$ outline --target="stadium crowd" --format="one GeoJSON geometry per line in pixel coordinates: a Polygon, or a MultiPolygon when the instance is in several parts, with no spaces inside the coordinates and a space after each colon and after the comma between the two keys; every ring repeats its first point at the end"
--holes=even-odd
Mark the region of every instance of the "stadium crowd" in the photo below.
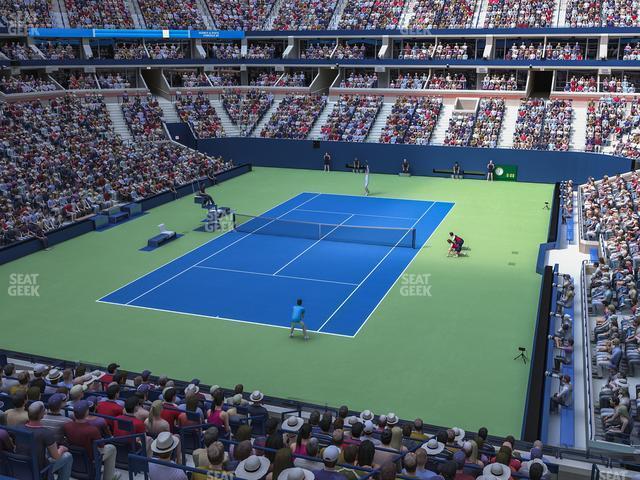
{"type": "Polygon", "coordinates": [[[316,121],[320,113],[326,105],[327,100],[327,96],[309,95],[286,95],[279,104],[278,107],[260,133],[261,137],[268,138],[305,139],[316,121]]]}
{"type": "MultiPolygon", "coordinates": [[[[576,75],[572,75],[564,84],[562,89],[566,92],[596,92],[598,87],[597,80],[595,76],[586,76],[582,75],[578,78],[576,75]]],[[[562,81],[560,81],[558,85],[562,86],[562,81]]]]}
{"type": "Polygon", "coordinates": [[[98,87],[95,75],[90,73],[86,73],[79,71],[65,70],[61,70],[54,73],[53,77],[65,90],[73,90],[96,89],[98,87]]]}
{"type": "Polygon", "coordinates": [[[636,93],[636,85],[634,82],[630,81],[627,75],[620,76],[612,75],[610,76],[605,76],[600,79],[601,85],[600,89],[602,92],[613,93],[636,93]]]}
{"type": "Polygon", "coordinates": [[[353,71],[349,73],[348,77],[342,79],[340,83],[340,88],[378,88],[378,78],[376,73],[357,73],[353,71]]]}
{"type": "Polygon", "coordinates": [[[275,58],[276,47],[273,43],[265,44],[257,43],[253,43],[248,45],[247,53],[246,58],[251,59],[270,59],[275,58]]]}
{"type": "MultiPolygon", "coordinates": [[[[422,418],[403,423],[394,412],[376,415],[371,411],[353,412],[345,405],[333,410],[312,410],[306,415],[292,413],[282,417],[272,413],[266,396],[259,389],[246,394],[241,383],[232,390],[225,390],[216,385],[207,388],[197,379],[183,387],[165,376],[154,378],[148,369],[138,375],[128,375],[114,362],[105,369],[90,369],[80,364],[64,370],[39,364],[19,371],[13,363],[2,367],[0,390],[13,406],[0,416],[6,428],[38,428],[42,438],[32,455],[40,469],[47,465],[45,451],[56,451],[51,463],[60,480],[69,480],[74,460],[68,448],[83,451],[93,460],[93,441],[127,436],[131,432],[144,439],[148,451],[141,454],[167,463],[163,465],[149,462],[148,475],[151,480],[184,480],[188,477],[181,466],[190,454],[194,467],[206,473],[192,473],[196,479],[228,477],[250,480],[302,479],[353,480],[371,474],[381,480],[392,480],[399,476],[420,479],[464,480],[478,477],[505,480],[513,475],[534,480],[550,479],[549,462],[543,455],[543,443],[536,440],[529,451],[518,451],[514,437],[490,438],[487,427],[471,433],[457,427],[439,429],[429,434],[422,418]],[[186,445],[190,432],[195,433],[193,445],[186,445]]],[[[100,452],[104,479],[115,478],[116,448],[108,440],[100,452]]],[[[25,453],[21,439],[9,440],[2,443],[3,449],[25,453]]]]}
{"type": "Polygon", "coordinates": [[[211,104],[209,98],[200,91],[195,97],[190,93],[183,95],[178,95],[175,102],[175,106],[178,114],[182,122],[188,123],[197,137],[202,139],[207,138],[217,138],[225,136],[221,121],[215,109],[211,104]]]}
{"type": "Polygon", "coordinates": [[[41,57],[37,52],[32,49],[26,44],[21,42],[15,41],[8,41],[0,43],[0,52],[8,58],[12,60],[23,60],[40,59],[41,57]]]}
{"type": "Polygon", "coordinates": [[[543,43],[534,44],[532,41],[528,46],[523,40],[519,47],[515,42],[505,53],[505,59],[510,60],[541,60],[544,56],[543,43]]]}
{"type": "Polygon", "coordinates": [[[274,0],[205,0],[206,4],[213,18],[217,28],[221,30],[240,30],[244,31],[257,30],[262,30],[269,13],[273,6],[274,0]]]}
{"type": "Polygon", "coordinates": [[[253,87],[260,87],[275,86],[278,80],[281,76],[281,74],[272,70],[266,71],[256,71],[250,72],[250,76],[249,85],[253,87]]]}
{"type": "Polygon", "coordinates": [[[40,77],[29,74],[19,74],[21,75],[7,76],[0,78],[0,91],[6,94],[12,94],[38,92],[48,92],[58,90],[60,89],[59,85],[54,82],[50,77],[46,76],[40,77]]]}
{"type": "Polygon", "coordinates": [[[484,23],[484,28],[544,28],[552,26],[554,18],[555,5],[555,1],[551,0],[488,0],[484,23]]]}
{"type": "Polygon", "coordinates": [[[417,0],[414,5],[408,28],[412,30],[416,30],[436,28],[472,28],[473,19],[478,3],[474,0],[417,0]]]}
{"type": "Polygon", "coordinates": [[[445,133],[443,144],[449,146],[464,146],[468,145],[474,127],[475,119],[475,114],[472,112],[467,112],[455,111],[449,120],[449,125],[445,133]]]}
{"type": "Polygon", "coordinates": [[[122,103],[121,108],[126,122],[131,132],[136,139],[149,141],[166,139],[162,121],[163,112],[157,100],[149,94],[145,99],[137,96],[132,100],[122,103]]]}
{"type": "Polygon", "coordinates": [[[117,72],[113,73],[101,74],[98,75],[98,81],[100,88],[105,89],[125,89],[130,88],[136,84],[131,83],[130,79],[127,76],[117,72]]]}
{"type": "Polygon", "coordinates": [[[332,18],[336,4],[335,0],[283,0],[277,16],[274,20],[273,25],[273,30],[326,30],[332,18]]]}
{"type": "Polygon", "coordinates": [[[409,89],[422,89],[425,87],[428,77],[429,76],[425,73],[420,74],[416,71],[412,76],[409,72],[404,74],[400,73],[396,79],[391,81],[388,88],[409,89]]]}
{"type": "Polygon", "coordinates": [[[505,103],[503,99],[491,98],[485,98],[480,100],[477,111],[473,131],[468,145],[472,147],[489,148],[496,148],[499,139],[505,108],[505,103]]]}
{"type": "Polygon", "coordinates": [[[203,19],[203,14],[199,11],[197,0],[183,0],[179,2],[167,0],[137,0],[147,28],[194,29],[207,29],[203,19]]]}
{"type": "Polygon", "coordinates": [[[117,28],[130,29],[134,28],[134,23],[127,6],[124,0],[64,0],[64,4],[67,11],[69,22],[72,28],[117,28]]]}
{"type": "Polygon", "coordinates": [[[372,95],[340,95],[339,99],[330,114],[326,123],[321,129],[321,132],[323,140],[338,141],[363,142],[366,138],[373,123],[378,114],[383,102],[383,97],[372,95]]]}
{"type": "Polygon", "coordinates": [[[461,73],[453,73],[455,74],[447,73],[433,73],[429,79],[427,89],[463,90],[468,88],[467,79],[465,75],[461,73]]]}
{"type": "Polygon", "coordinates": [[[122,202],[137,200],[190,182],[224,166],[221,161],[169,142],[125,144],[113,131],[111,121],[102,97],[98,95],[79,97],[70,94],[45,102],[38,100],[0,104],[0,152],[7,160],[0,175],[0,244],[5,245],[29,238],[38,238],[46,244],[47,233],[97,211],[122,202]]]}
{"type": "Polygon", "coordinates": [[[141,43],[131,43],[119,42],[114,45],[113,57],[114,59],[133,60],[138,60],[148,58],[148,55],[144,45],[141,43]]]}
{"type": "Polygon", "coordinates": [[[78,48],[68,43],[49,41],[44,42],[38,42],[36,45],[45,58],[53,60],[62,60],[79,58],[78,48]]]}
{"type": "Polygon", "coordinates": [[[442,99],[434,97],[414,97],[405,96],[397,98],[390,114],[387,118],[386,124],[381,133],[379,140],[380,143],[389,143],[394,144],[399,143],[425,145],[429,142],[432,133],[437,121],[442,105],[442,99]]]}
{"type": "Polygon", "coordinates": [[[406,3],[405,0],[377,0],[374,2],[363,2],[360,0],[347,0],[338,25],[338,29],[357,29],[361,30],[378,29],[392,29],[397,28],[406,3]]]}
{"type": "Polygon", "coordinates": [[[6,25],[13,25],[17,24],[27,27],[39,27],[50,28],[53,26],[51,22],[51,14],[50,10],[51,6],[50,0],[18,0],[14,1],[6,1],[0,2],[0,21],[6,25]]]}
{"type": "Polygon", "coordinates": [[[627,101],[623,98],[612,96],[605,96],[600,98],[598,102],[592,100],[588,103],[587,110],[585,151],[601,151],[602,148],[607,146],[624,131],[630,131],[633,124],[632,119],[627,116],[627,101]]]}
{"type": "Polygon", "coordinates": [[[235,90],[227,91],[221,95],[223,107],[235,125],[239,127],[241,136],[249,136],[256,125],[273,104],[274,96],[263,91],[252,89],[246,92],[235,90]]]}
{"type": "Polygon", "coordinates": [[[524,85],[519,86],[514,72],[509,74],[497,74],[487,75],[483,78],[480,86],[482,90],[514,91],[515,90],[524,89],[524,85]]]}
{"type": "Polygon", "coordinates": [[[327,41],[322,43],[308,43],[305,49],[301,51],[300,58],[305,59],[326,59],[330,58],[336,46],[335,42],[328,43],[327,41]]]}
{"type": "Polygon", "coordinates": [[[211,83],[214,87],[225,87],[238,86],[240,83],[240,72],[238,71],[217,70],[212,72],[208,74],[208,78],[211,83]]]}
{"type": "Polygon", "coordinates": [[[571,125],[573,113],[572,101],[557,99],[545,101],[541,99],[531,98],[522,101],[519,108],[513,140],[513,146],[517,149],[531,149],[565,151],[569,150],[571,133],[571,125]]]}
{"type": "Polygon", "coordinates": [[[308,78],[304,71],[300,71],[298,72],[284,73],[277,82],[275,86],[300,87],[306,87],[310,83],[308,78]]]}
{"type": "Polygon", "coordinates": [[[210,58],[223,59],[241,59],[241,50],[239,45],[235,43],[205,43],[204,46],[207,52],[207,56],[210,58]]]}
{"type": "Polygon", "coordinates": [[[188,57],[182,44],[174,43],[159,42],[157,43],[147,44],[148,48],[149,56],[153,59],[180,59],[188,57]]]}
{"type": "Polygon", "coordinates": [[[337,47],[334,54],[333,53],[333,58],[342,59],[364,59],[366,55],[366,48],[365,44],[354,44],[338,43],[337,47]]]}

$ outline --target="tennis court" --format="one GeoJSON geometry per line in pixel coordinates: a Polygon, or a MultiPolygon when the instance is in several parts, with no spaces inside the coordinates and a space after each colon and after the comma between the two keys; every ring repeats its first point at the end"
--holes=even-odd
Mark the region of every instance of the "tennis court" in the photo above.
{"type": "Polygon", "coordinates": [[[453,207],[453,203],[314,193],[301,193],[257,217],[236,215],[236,228],[228,231],[197,248],[101,298],[99,302],[285,328],[289,326],[291,307],[299,297],[307,310],[305,320],[310,332],[354,337],[365,324],[371,314],[453,207]]]}

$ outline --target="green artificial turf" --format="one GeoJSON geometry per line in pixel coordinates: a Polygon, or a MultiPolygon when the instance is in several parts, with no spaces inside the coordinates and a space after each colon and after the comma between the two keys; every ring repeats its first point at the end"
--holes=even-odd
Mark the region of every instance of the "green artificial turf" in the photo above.
{"type": "MultiPolygon", "coordinates": [[[[204,214],[190,196],[152,210],[140,218],[102,232],[94,232],[0,267],[0,315],[2,319],[2,347],[13,350],[103,364],[116,360],[126,369],[137,371],[145,369],[185,380],[195,378],[229,387],[242,382],[247,390],[259,389],[268,394],[335,406],[346,404],[353,409],[370,409],[377,413],[395,412],[403,418],[421,417],[427,423],[473,430],[486,425],[492,434],[520,434],[530,367],[513,360],[519,345],[531,350],[541,278],[534,272],[539,243],[545,242],[549,213],[541,208],[552,197],[551,185],[372,175],[372,195],[455,202],[455,206],[405,273],[429,276],[430,295],[405,296],[399,280],[355,339],[315,334],[309,342],[290,338],[285,330],[240,323],[97,303],[97,299],[211,239],[211,233],[193,232],[204,214]],[[8,291],[11,273],[38,273],[39,297],[10,297],[8,291]],[[139,252],[160,222],[186,236],[152,252],[139,252]],[[448,230],[461,234],[470,249],[466,258],[446,257],[448,230]]],[[[352,173],[328,173],[298,170],[257,168],[252,172],[208,190],[218,203],[248,214],[258,214],[304,191],[361,195],[362,178],[352,173]]],[[[202,295],[214,295],[203,285],[202,295]]]]}

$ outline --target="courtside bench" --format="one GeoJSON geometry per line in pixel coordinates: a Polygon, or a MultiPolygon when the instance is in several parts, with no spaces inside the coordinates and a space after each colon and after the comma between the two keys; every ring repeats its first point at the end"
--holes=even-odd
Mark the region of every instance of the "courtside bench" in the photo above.
{"type": "Polygon", "coordinates": [[[153,237],[148,240],[148,247],[156,248],[169,242],[177,238],[176,232],[165,232],[157,235],[153,237]]]}
{"type": "MultiPolygon", "coordinates": [[[[575,412],[573,398],[570,406],[560,406],[560,445],[568,447],[573,447],[575,442],[575,412]]],[[[574,382],[574,368],[573,364],[574,356],[572,352],[571,357],[571,363],[562,365],[561,374],[568,375],[571,379],[572,385],[574,382]]],[[[574,318],[574,307],[572,306],[565,309],[565,313],[574,318]]]]}
{"type": "Polygon", "coordinates": [[[129,218],[129,214],[127,211],[123,211],[120,207],[113,207],[108,209],[104,212],[108,217],[110,224],[115,224],[125,220],[129,218]]]}

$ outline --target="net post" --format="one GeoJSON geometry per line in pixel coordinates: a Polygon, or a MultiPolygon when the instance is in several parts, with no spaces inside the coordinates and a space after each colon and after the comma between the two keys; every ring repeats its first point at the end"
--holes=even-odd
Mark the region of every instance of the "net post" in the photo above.
{"type": "Polygon", "coordinates": [[[415,249],[416,247],[416,230],[414,227],[412,230],[412,248],[415,249]]]}
{"type": "Polygon", "coordinates": [[[235,230],[237,229],[236,218],[236,211],[232,212],[232,220],[233,230],[235,230]]]}

